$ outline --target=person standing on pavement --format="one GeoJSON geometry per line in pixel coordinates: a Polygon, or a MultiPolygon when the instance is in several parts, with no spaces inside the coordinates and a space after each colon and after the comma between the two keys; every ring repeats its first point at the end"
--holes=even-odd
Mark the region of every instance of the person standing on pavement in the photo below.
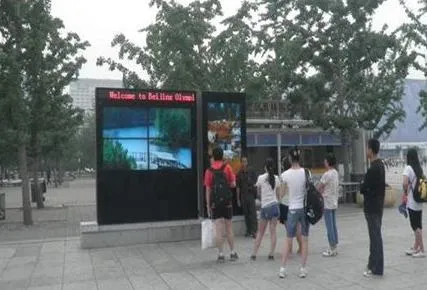
{"type": "MultiPolygon", "coordinates": [[[[280,215],[279,222],[283,224],[287,231],[287,222],[289,207],[289,190],[286,184],[282,182],[281,187],[281,196],[279,205],[280,209],[280,215]]],[[[301,227],[299,224],[297,227],[296,241],[297,239],[298,247],[297,254],[301,254],[302,242],[301,227]]],[[[284,157],[282,160],[282,172],[285,172],[292,167],[288,157],[284,157]]],[[[289,252],[292,253],[292,247],[289,252]]],[[[282,180],[282,177],[279,178],[282,180]]]]}
{"type": "Polygon", "coordinates": [[[257,178],[255,172],[248,166],[248,162],[247,157],[242,157],[241,160],[242,167],[237,176],[237,185],[236,189],[237,195],[237,200],[238,206],[242,208],[245,219],[246,231],[246,237],[251,237],[256,238],[257,228],[258,227],[257,222],[256,206],[255,202],[256,194],[256,186],[255,188],[256,178],[257,178]]]}
{"type": "Polygon", "coordinates": [[[223,161],[223,150],[220,148],[214,148],[212,152],[213,161],[211,162],[211,166],[205,172],[204,182],[206,189],[206,197],[208,216],[215,220],[216,236],[217,245],[219,252],[217,261],[221,263],[225,261],[225,257],[223,253],[224,241],[224,226],[229,246],[231,251],[230,256],[230,261],[235,261],[238,259],[238,255],[234,250],[234,237],[232,225],[233,208],[232,207],[231,188],[236,188],[236,181],[235,176],[230,165],[223,161]],[[218,197],[214,195],[222,193],[222,196],[226,196],[226,198],[221,198],[222,202],[218,202],[218,197]],[[223,193],[222,189],[228,190],[223,193]]]}
{"type": "Polygon", "coordinates": [[[287,223],[287,237],[282,255],[282,261],[279,273],[279,278],[285,278],[287,275],[286,265],[290,255],[290,250],[292,247],[293,240],[297,234],[298,224],[301,228],[302,241],[301,252],[301,265],[299,277],[304,279],[307,275],[306,265],[308,254],[308,244],[309,226],[304,207],[304,201],[306,194],[306,176],[305,169],[300,166],[301,151],[296,147],[290,151],[290,160],[292,165],[291,168],[284,172],[281,176],[282,182],[287,185],[289,192],[289,209],[287,223]]]}
{"type": "Polygon", "coordinates": [[[338,233],[336,223],[336,210],[338,206],[339,177],[338,171],[335,169],[336,163],[336,157],[332,154],[328,154],[324,161],[324,165],[327,170],[322,176],[320,182],[317,187],[318,191],[323,195],[324,199],[324,219],[326,227],[328,240],[329,244],[329,249],[321,254],[325,257],[335,257],[338,253],[337,249],[338,241],[338,233]]]}
{"type": "Polygon", "coordinates": [[[267,225],[269,226],[271,243],[270,251],[268,256],[268,260],[274,260],[274,256],[277,240],[276,229],[277,225],[277,221],[280,216],[278,199],[280,194],[280,181],[278,176],[274,174],[274,162],[272,158],[268,158],[265,163],[265,173],[259,176],[256,184],[261,200],[261,218],[257,235],[254,245],[253,253],[251,257],[251,260],[255,261],[262,240],[264,236],[267,225]]]}
{"type": "Polygon", "coordinates": [[[380,148],[380,142],[375,139],[371,139],[368,141],[367,152],[367,156],[371,164],[364,178],[360,191],[364,198],[364,211],[369,233],[370,245],[370,252],[368,264],[364,274],[365,277],[378,276],[382,276],[384,272],[384,262],[383,243],[381,231],[386,184],[385,179],[385,167],[383,162],[378,156],[380,148]]]}
{"type": "Polygon", "coordinates": [[[413,195],[413,189],[416,185],[417,179],[420,179],[423,175],[423,171],[419,161],[418,154],[416,149],[409,149],[407,153],[407,165],[403,173],[403,183],[404,193],[406,197],[407,203],[407,207],[409,215],[411,228],[414,232],[415,238],[414,246],[406,251],[406,254],[415,258],[425,257],[424,253],[424,249],[422,233],[422,210],[423,208],[422,203],[415,202],[413,195]]]}

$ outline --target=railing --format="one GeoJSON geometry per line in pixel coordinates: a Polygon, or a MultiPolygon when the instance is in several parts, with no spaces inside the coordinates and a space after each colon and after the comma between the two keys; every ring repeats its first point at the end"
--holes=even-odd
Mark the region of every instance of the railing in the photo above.
{"type": "Polygon", "coordinates": [[[270,100],[268,101],[249,101],[247,104],[247,109],[246,111],[248,119],[275,119],[279,120],[284,119],[289,119],[290,117],[289,111],[287,108],[287,102],[281,101],[270,100]]]}

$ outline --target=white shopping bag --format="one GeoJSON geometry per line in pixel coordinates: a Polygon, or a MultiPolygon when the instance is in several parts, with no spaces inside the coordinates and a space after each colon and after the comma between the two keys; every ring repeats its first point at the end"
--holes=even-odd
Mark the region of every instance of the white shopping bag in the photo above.
{"type": "Polygon", "coordinates": [[[216,235],[215,226],[214,222],[210,219],[204,219],[201,224],[202,240],[201,242],[202,246],[202,250],[203,250],[215,247],[216,235]]]}

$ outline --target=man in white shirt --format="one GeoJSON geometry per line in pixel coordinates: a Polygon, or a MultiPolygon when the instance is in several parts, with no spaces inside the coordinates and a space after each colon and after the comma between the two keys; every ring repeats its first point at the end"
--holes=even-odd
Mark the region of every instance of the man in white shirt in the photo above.
{"type": "Polygon", "coordinates": [[[336,157],[332,154],[328,154],[324,161],[324,164],[327,170],[323,175],[318,186],[318,191],[323,194],[324,200],[324,218],[327,231],[327,235],[330,248],[326,251],[321,254],[325,257],[333,257],[337,255],[338,235],[336,224],[336,210],[338,206],[339,177],[337,170],[335,169],[336,163],[336,157]]]}

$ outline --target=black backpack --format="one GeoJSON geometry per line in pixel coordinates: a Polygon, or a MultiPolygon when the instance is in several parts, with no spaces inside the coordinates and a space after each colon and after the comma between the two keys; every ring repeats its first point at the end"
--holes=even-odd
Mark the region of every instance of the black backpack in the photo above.
{"type": "Polygon", "coordinates": [[[212,186],[212,196],[213,204],[217,207],[225,206],[232,203],[232,193],[224,171],[226,164],[223,164],[220,169],[209,168],[213,175],[212,186]]]}
{"type": "Polygon", "coordinates": [[[312,181],[308,170],[305,168],[306,184],[306,194],[304,204],[305,202],[305,211],[306,217],[309,223],[313,225],[315,224],[322,218],[324,209],[324,201],[323,197],[319,191],[317,190],[312,181]]]}

